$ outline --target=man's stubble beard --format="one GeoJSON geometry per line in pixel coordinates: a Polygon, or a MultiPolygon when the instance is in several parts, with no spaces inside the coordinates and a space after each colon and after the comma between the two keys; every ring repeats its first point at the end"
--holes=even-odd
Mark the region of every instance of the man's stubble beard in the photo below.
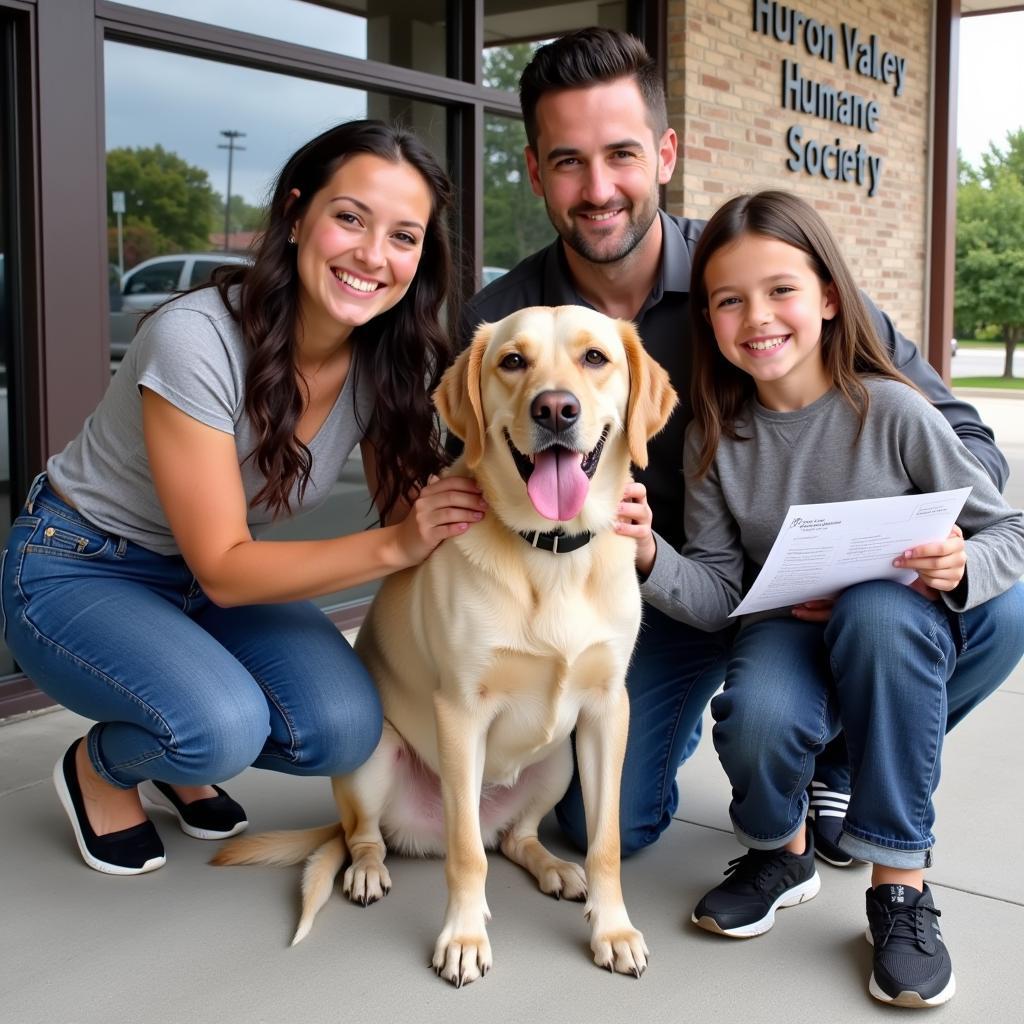
{"type": "Polygon", "coordinates": [[[550,222],[563,242],[584,259],[595,264],[608,264],[622,261],[631,254],[646,236],[658,213],[659,199],[657,188],[655,188],[644,203],[638,208],[632,203],[628,210],[629,222],[617,246],[609,252],[597,251],[575,226],[575,219],[571,212],[568,228],[556,219],[545,197],[545,205],[550,222]]]}

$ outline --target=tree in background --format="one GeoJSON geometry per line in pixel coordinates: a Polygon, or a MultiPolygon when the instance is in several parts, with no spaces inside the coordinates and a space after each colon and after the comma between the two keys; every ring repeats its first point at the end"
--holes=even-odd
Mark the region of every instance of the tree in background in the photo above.
{"type": "Polygon", "coordinates": [[[988,151],[982,155],[980,175],[983,180],[993,183],[1004,171],[1008,171],[1020,181],[1024,183],[1024,126],[1016,131],[1007,133],[1007,147],[1005,151],[991,143],[988,151]]]}
{"type": "Polygon", "coordinates": [[[955,312],[958,335],[971,337],[987,328],[995,328],[1005,343],[1004,378],[1012,378],[1014,351],[1024,338],[1024,128],[1008,134],[1006,151],[991,144],[977,170],[961,158],[959,162],[955,312]]]}
{"type": "MultiPolygon", "coordinates": [[[[214,208],[218,198],[212,188],[206,171],[189,164],[176,154],[158,145],[152,147],[111,149],[107,154],[107,193],[118,191],[125,193],[124,237],[126,269],[149,257],[166,253],[209,250],[209,234],[215,229],[214,208]]],[[[112,264],[117,262],[116,215],[108,211],[108,248],[112,264]]]]}
{"type": "MultiPolygon", "coordinates": [[[[542,200],[532,193],[522,154],[527,141],[522,120],[489,114],[485,118],[484,201],[484,265],[509,268],[550,241],[553,233],[542,200]]],[[[519,76],[539,42],[487,48],[484,52],[484,83],[491,87],[516,92],[519,76]]]]}
{"type": "MultiPolygon", "coordinates": [[[[232,232],[240,232],[257,231],[262,229],[264,215],[266,211],[264,207],[248,204],[242,196],[233,193],[231,197],[230,210],[230,227],[232,232]]],[[[215,191],[212,196],[212,213],[217,230],[223,231],[224,215],[224,203],[223,196],[215,191]]]]}

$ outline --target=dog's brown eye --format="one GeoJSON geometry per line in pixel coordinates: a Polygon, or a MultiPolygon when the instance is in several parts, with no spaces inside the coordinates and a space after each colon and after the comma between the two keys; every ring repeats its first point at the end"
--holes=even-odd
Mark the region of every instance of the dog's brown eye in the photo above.
{"type": "Polygon", "coordinates": [[[526,362],[524,358],[518,353],[509,353],[499,363],[500,368],[507,370],[517,370],[525,368],[526,362]]]}
{"type": "Polygon", "coordinates": [[[584,357],[586,363],[593,366],[601,366],[605,364],[610,360],[599,350],[595,349],[588,349],[584,357]]]}

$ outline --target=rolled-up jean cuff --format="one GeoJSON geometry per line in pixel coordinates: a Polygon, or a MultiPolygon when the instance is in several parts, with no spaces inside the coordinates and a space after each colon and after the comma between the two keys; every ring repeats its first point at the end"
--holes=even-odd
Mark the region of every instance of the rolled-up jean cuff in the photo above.
{"type": "Polygon", "coordinates": [[[932,867],[932,848],[912,849],[897,849],[887,846],[870,842],[844,831],[839,840],[839,848],[855,859],[882,866],[900,869],[917,869],[932,867]]]}
{"type": "Polygon", "coordinates": [[[126,783],[115,777],[108,771],[102,760],[99,748],[99,735],[105,723],[95,723],[88,732],[85,739],[89,759],[95,771],[99,777],[110,785],[125,790],[135,788],[138,782],[130,782],[126,783]]]}
{"type": "Polygon", "coordinates": [[[805,826],[803,820],[788,833],[776,838],[766,840],[753,837],[744,832],[733,819],[732,823],[735,835],[740,844],[749,849],[766,851],[779,849],[787,844],[799,834],[805,826]]]}

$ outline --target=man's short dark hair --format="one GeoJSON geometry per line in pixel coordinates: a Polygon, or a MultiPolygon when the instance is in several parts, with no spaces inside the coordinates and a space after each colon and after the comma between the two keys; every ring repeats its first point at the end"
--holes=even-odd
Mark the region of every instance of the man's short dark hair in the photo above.
{"type": "Polygon", "coordinates": [[[625,32],[599,27],[588,27],[568,33],[539,48],[520,77],[519,96],[529,145],[536,151],[537,135],[536,108],[539,100],[547,93],[569,89],[584,88],[628,77],[635,80],[648,111],[648,118],[656,137],[660,138],[668,126],[664,84],[659,69],[640,40],[625,32]]]}

